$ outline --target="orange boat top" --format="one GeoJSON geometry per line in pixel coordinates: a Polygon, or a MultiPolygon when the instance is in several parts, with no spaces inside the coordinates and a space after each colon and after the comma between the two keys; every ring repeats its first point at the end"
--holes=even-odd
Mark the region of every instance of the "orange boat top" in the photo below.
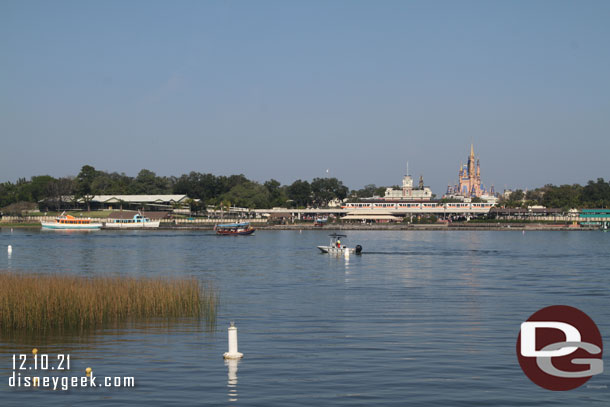
{"type": "Polygon", "coordinates": [[[56,219],[56,222],[63,224],[87,224],[91,223],[91,219],[78,219],[71,215],[66,214],[66,215],[61,216],[56,219]]]}

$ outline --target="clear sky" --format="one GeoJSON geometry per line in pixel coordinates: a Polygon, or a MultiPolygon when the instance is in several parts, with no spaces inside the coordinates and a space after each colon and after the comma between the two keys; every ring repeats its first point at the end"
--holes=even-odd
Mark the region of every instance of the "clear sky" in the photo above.
{"type": "Polygon", "coordinates": [[[459,165],[466,159],[472,139],[481,161],[483,183],[497,187],[535,187],[550,183],[582,183],[598,177],[610,178],[610,1],[90,1],[1,1],[0,6],[0,182],[44,173],[55,176],[76,175],[83,164],[134,175],[143,167],[162,175],[178,175],[192,170],[226,175],[240,172],[260,182],[273,177],[284,183],[327,175],[326,170],[354,189],[369,183],[384,185],[399,184],[407,162],[415,178],[421,174],[436,194],[442,194],[449,182],[455,183],[459,165]]]}

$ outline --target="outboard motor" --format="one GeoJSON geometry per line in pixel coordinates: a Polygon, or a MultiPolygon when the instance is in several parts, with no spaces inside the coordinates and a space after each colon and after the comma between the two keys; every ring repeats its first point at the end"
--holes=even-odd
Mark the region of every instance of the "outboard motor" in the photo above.
{"type": "Polygon", "coordinates": [[[358,255],[360,255],[362,251],[362,246],[360,245],[356,245],[355,248],[355,253],[358,255]]]}

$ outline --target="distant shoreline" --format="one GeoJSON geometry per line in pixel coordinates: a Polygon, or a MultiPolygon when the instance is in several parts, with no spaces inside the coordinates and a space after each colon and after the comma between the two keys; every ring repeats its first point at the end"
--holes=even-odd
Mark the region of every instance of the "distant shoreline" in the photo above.
{"type": "MultiPolygon", "coordinates": [[[[416,225],[404,225],[400,224],[380,225],[381,224],[371,225],[354,224],[346,225],[330,225],[322,227],[316,227],[310,224],[272,225],[258,226],[252,225],[259,230],[298,230],[355,231],[494,231],[570,231],[597,231],[599,228],[591,227],[571,227],[564,225],[522,224],[500,224],[456,225],[449,226],[432,224],[416,225]]],[[[198,226],[194,227],[190,226],[182,226],[162,227],[159,229],[168,230],[213,230],[212,226],[198,226]]]]}
{"type": "MultiPolygon", "coordinates": [[[[503,224],[493,223],[459,224],[446,225],[436,224],[412,224],[408,225],[402,224],[375,224],[371,225],[353,224],[338,225],[334,224],[321,227],[316,227],[310,224],[266,225],[259,225],[253,223],[254,227],[259,230],[296,230],[361,231],[523,231],[596,231],[600,229],[596,227],[571,227],[566,225],[538,224],[503,224]]],[[[158,228],[152,229],[129,229],[132,230],[147,230],[151,231],[160,230],[213,230],[214,225],[183,225],[185,226],[170,224],[162,225],[158,228]]],[[[10,223],[4,224],[0,223],[0,229],[15,228],[23,229],[28,228],[32,228],[41,229],[40,224],[28,223],[10,223]]]]}

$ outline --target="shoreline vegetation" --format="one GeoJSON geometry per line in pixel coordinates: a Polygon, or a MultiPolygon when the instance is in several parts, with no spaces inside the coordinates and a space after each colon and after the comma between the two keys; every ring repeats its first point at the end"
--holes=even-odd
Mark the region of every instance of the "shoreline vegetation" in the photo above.
{"type": "Polygon", "coordinates": [[[218,303],[218,292],[210,285],[201,282],[195,278],[144,278],[125,276],[86,277],[71,275],[48,275],[17,273],[6,271],[0,271],[0,334],[12,334],[16,332],[43,333],[76,331],[81,332],[122,322],[160,318],[170,319],[187,317],[194,318],[203,318],[208,326],[215,326],[218,303]]]}

